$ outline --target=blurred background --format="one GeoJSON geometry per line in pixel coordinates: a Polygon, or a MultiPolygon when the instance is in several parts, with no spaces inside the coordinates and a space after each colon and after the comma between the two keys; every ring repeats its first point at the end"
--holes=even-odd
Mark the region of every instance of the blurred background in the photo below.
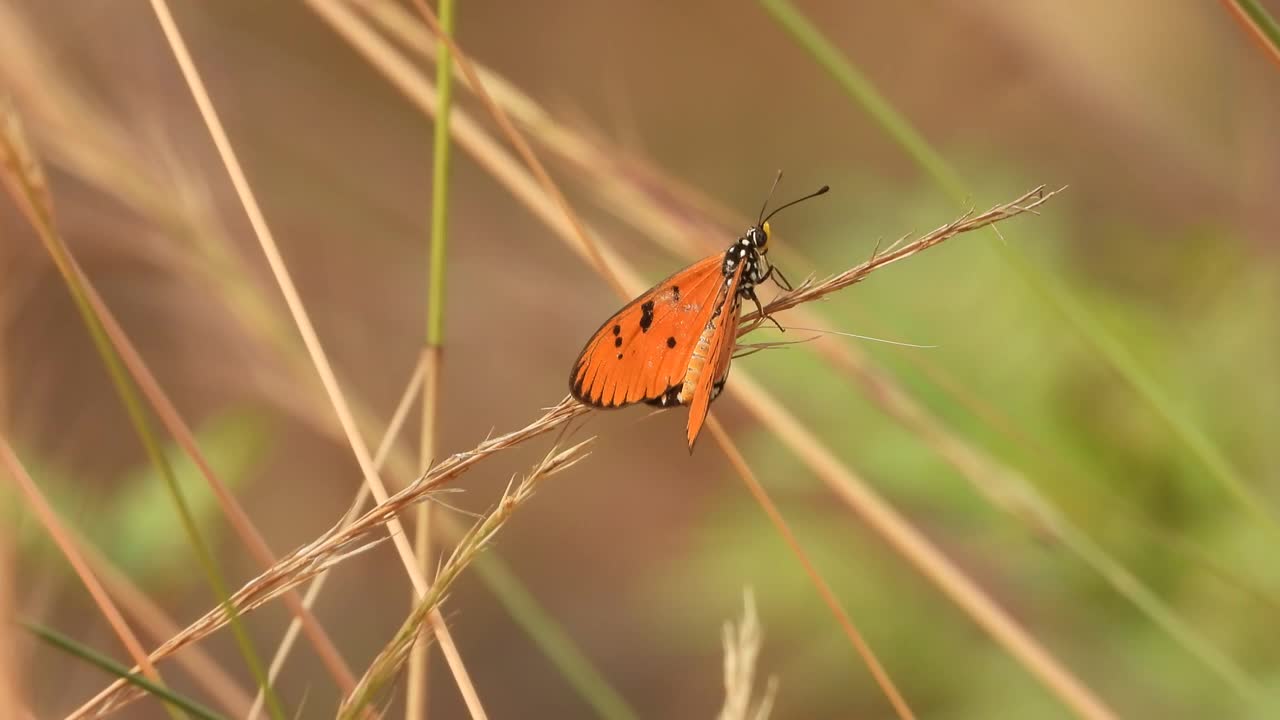
{"type": "MultiPolygon", "coordinates": [[[[558,131],[594,150],[586,163],[561,156],[533,126],[522,126],[583,219],[651,282],[691,260],[689,239],[705,252],[729,242],[754,215],[779,167],[783,200],[829,182],[833,192],[778,216],[776,260],[793,280],[836,273],[864,261],[878,242],[925,231],[1043,184],[1070,187],[1040,210],[989,231],[963,235],[810,307],[830,329],[938,347],[920,350],[838,338],[851,364],[837,367],[810,345],[759,353],[733,366],[763,383],[844,466],[872,487],[1122,717],[1274,717],[1280,714],[1280,565],[1274,559],[1280,503],[1280,268],[1275,227],[1280,219],[1280,73],[1222,4],[1155,2],[796,3],[964,181],[960,199],[919,163],[763,7],[749,2],[459,2],[457,38],[466,52],[541,106],[558,131]],[[1130,362],[1126,373],[1052,298],[1067,295],[1130,362]],[[935,430],[885,411],[885,393],[907,397],[935,430]],[[661,211],[641,216],[618,188],[630,188],[661,211]],[[965,472],[945,450],[959,446],[974,461],[965,472]]],[[[272,547],[281,554],[326,531],[348,507],[361,477],[164,38],[146,3],[0,2],[0,79],[46,163],[62,235],[272,547]]],[[[765,636],[757,676],[778,678],[773,718],[894,716],[799,565],[711,439],[685,452],[685,410],[593,413],[575,436],[599,435],[588,460],[544,483],[491,549],[635,717],[711,718],[723,703],[721,624],[742,614],[744,588],[752,588],[765,636]]],[[[375,446],[419,358],[425,326],[433,123],[321,17],[318,6],[351,8],[384,38],[397,26],[429,38],[407,3],[178,2],[172,8],[340,378],[375,446]]],[[[216,602],[53,263],[8,194],[0,203],[0,424],[22,461],[61,515],[133,588],[184,627],[216,602]]],[[[471,154],[454,150],[438,456],[527,424],[565,395],[568,369],[588,336],[621,303],[605,282],[471,154]]],[[[779,437],[728,394],[713,407],[912,707],[927,718],[1069,718],[1072,712],[853,512],[779,437]]],[[[515,595],[473,567],[443,607],[490,717],[610,717],[586,699],[504,607],[515,595]]],[[[0,606],[128,663],[119,643],[40,524],[6,481],[0,527],[0,606]]],[[[341,564],[314,609],[357,675],[392,637],[410,608],[410,586],[389,544],[341,564]]],[[[60,717],[93,696],[111,677],[11,627],[0,664],[34,717],[60,717]]],[[[485,461],[460,480],[448,504],[480,513],[552,443],[543,437],[485,461]]],[[[172,448],[180,477],[233,587],[259,573],[189,462],[172,448]]],[[[308,645],[298,645],[278,681],[282,698],[301,718],[330,716],[340,694],[308,645]]],[[[438,652],[430,665],[432,718],[467,716],[438,652]]],[[[290,616],[277,602],[247,618],[254,644],[269,658],[290,616]]],[[[254,685],[226,632],[201,645],[244,693],[254,685]]],[[[419,430],[414,410],[389,484],[412,479],[419,430]]],[[[173,687],[219,708],[218,699],[181,669],[166,669],[173,687]]],[[[459,87],[460,106],[497,137],[483,107],[459,87]]],[[[435,69],[402,38],[391,42],[428,79],[435,69]]],[[[146,698],[120,716],[165,717],[159,702],[146,698]]],[[[172,633],[140,631],[151,648],[172,633]]]]}

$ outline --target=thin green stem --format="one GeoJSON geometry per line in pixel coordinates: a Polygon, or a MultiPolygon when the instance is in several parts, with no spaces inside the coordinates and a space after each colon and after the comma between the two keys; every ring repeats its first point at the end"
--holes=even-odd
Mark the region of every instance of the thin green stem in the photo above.
{"type": "Polygon", "coordinates": [[[55,630],[31,621],[22,621],[23,625],[34,634],[46,642],[103,670],[136,685],[167,704],[172,709],[181,711],[201,720],[224,720],[224,716],[209,708],[195,701],[175,693],[164,686],[154,682],[98,652],[55,630]]]}
{"type": "MultiPolygon", "coordinates": [[[[429,280],[428,285],[426,343],[431,347],[443,345],[443,328],[446,264],[449,182],[451,159],[450,124],[453,89],[452,56],[447,47],[442,47],[437,64],[436,75],[439,109],[434,127],[432,203],[429,280]]],[[[439,0],[439,22],[444,32],[452,36],[455,31],[455,0],[439,0]]]]}
{"type": "MultiPolygon", "coordinates": [[[[426,472],[435,453],[438,413],[438,395],[444,337],[444,318],[447,260],[447,241],[451,152],[450,123],[453,91],[452,76],[452,56],[447,47],[442,50],[436,67],[439,109],[434,126],[431,221],[427,291],[425,348],[422,360],[426,376],[422,390],[422,418],[418,472],[426,472]]],[[[421,720],[427,716],[428,693],[428,643],[416,643],[411,650],[405,716],[408,720],[421,720]]],[[[415,551],[426,575],[430,575],[430,543],[433,508],[431,503],[423,503],[416,510],[415,551]]],[[[439,0],[439,20],[441,33],[451,36],[455,33],[455,0],[439,0]]]]}
{"type": "Polygon", "coordinates": [[[1280,26],[1266,11],[1257,0],[1231,0],[1254,24],[1260,33],[1276,51],[1280,52],[1280,26]]]}

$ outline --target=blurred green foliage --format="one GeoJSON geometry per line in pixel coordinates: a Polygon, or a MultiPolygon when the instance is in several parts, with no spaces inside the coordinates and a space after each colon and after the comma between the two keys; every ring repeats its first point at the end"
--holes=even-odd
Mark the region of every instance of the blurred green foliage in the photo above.
{"type": "MultiPolygon", "coordinates": [[[[179,571],[190,564],[185,537],[168,492],[151,464],[140,465],[102,485],[109,489],[100,494],[83,490],[86,484],[78,475],[58,468],[57,461],[29,461],[29,470],[62,518],[137,583],[184,584],[190,580],[189,573],[179,571]]],[[[193,429],[200,448],[216,473],[233,491],[241,487],[250,470],[260,463],[271,444],[270,428],[258,411],[244,406],[215,413],[193,429]]],[[[216,499],[198,469],[175,443],[167,443],[164,450],[197,523],[212,543],[217,541],[225,527],[216,499]]],[[[53,553],[46,531],[29,520],[20,525],[19,545],[26,552],[53,553]]]]}
{"type": "MultiPolygon", "coordinates": [[[[1280,654],[1266,632],[1280,607],[1280,568],[1266,534],[1187,458],[1133,392],[1046,311],[979,236],[962,236],[826,300],[819,309],[835,329],[940,347],[914,350],[855,340],[957,434],[1021,472],[1063,512],[1216,645],[1264,681],[1280,667],[1280,654]],[[982,420],[920,370],[921,363],[940,373],[1017,429],[1013,436],[982,420]]],[[[1240,701],[1095,573],[1046,537],[993,507],[916,435],[887,418],[852,383],[810,353],[787,347],[739,360],[769,383],[845,461],[890,497],[1033,631],[1105,695],[1111,685],[1133,713],[1161,707],[1167,718],[1240,716],[1240,701]]],[[[1274,382],[1280,327],[1274,321],[1280,287],[1274,266],[1250,261],[1246,244],[1212,227],[1165,240],[1134,236],[1141,228],[1127,228],[1084,248],[1067,246],[1070,190],[1042,214],[1000,226],[1007,240],[1062,280],[1106,322],[1180,404],[1257,481],[1280,474],[1273,431],[1280,423],[1280,385],[1274,382]],[[1104,281],[1089,269],[1100,262],[1110,269],[1104,281]],[[1138,285],[1148,301],[1134,301],[1138,285]]],[[[862,630],[920,711],[931,717],[1058,717],[1066,712],[932,588],[917,580],[783,451],[759,431],[744,442],[758,471],[862,630]]],[[[731,587],[753,585],[768,633],[809,647],[772,670],[783,677],[782,716],[790,693],[811,699],[824,688],[871,683],[775,531],[738,485],[728,482],[722,502],[707,516],[684,564],[661,586],[722,598],[725,604],[691,604],[667,595],[663,606],[698,647],[706,646],[697,632],[732,614],[731,587]]],[[[856,223],[823,229],[807,239],[819,268],[786,268],[791,274],[836,272],[864,260],[874,243],[874,231],[856,223]]],[[[954,215],[932,192],[878,199],[877,224],[942,224],[954,215]]],[[[997,180],[979,195],[993,202],[1027,186],[997,180]]]]}

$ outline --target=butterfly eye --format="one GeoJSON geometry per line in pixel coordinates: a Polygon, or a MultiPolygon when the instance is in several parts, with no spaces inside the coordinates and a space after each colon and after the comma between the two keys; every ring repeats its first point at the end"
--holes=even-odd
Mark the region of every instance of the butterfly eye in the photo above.
{"type": "Polygon", "coordinates": [[[770,234],[770,228],[767,222],[761,227],[753,228],[752,233],[752,239],[757,248],[764,249],[767,245],[770,234]]]}

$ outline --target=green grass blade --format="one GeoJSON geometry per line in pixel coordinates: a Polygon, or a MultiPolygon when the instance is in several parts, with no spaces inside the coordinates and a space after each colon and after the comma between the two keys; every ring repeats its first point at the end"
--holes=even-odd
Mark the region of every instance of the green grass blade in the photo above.
{"type": "MultiPolygon", "coordinates": [[[[443,342],[443,325],[446,267],[449,184],[451,161],[450,123],[453,89],[452,56],[447,47],[442,45],[438,58],[436,75],[439,109],[434,127],[433,146],[433,159],[432,205],[426,339],[428,345],[439,347],[443,342]]],[[[455,0],[441,0],[439,7],[439,21],[445,32],[452,36],[454,32],[455,0]]]]}
{"type": "Polygon", "coordinates": [[[144,676],[131,672],[129,668],[57,631],[34,622],[22,621],[23,625],[34,634],[49,644],[85,661],[111,674],[138,686],[175,709],[185,712],[191,716],[203,720],[224,720],[224,716],[201,704],[153,682],[144,676]]]}
{"type": "Polygon", "coordinates": [[[1280,26],[1256,0],[1233,0],[1233,4],[1243,12],[1255,25],[1261,34],[1276,52],[1280,54],[1280,26]]]}

